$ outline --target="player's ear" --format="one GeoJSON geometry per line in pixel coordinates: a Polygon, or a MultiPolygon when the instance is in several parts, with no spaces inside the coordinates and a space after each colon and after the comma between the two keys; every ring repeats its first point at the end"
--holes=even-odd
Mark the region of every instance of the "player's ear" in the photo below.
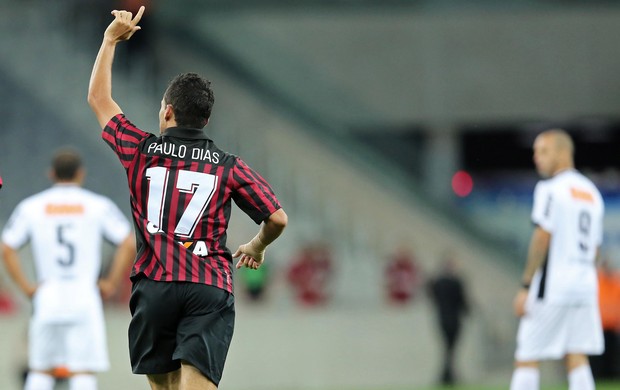
{"type": "Polygon", "coordinates": [[[81,167],[77,170],[76,175],[76,182],[82,184],[84,181],[86,174],[86,169],[83,167],[81,167]]]}
{"type": "Polygon", "coordinates": [[[174,118],[174,112],[173,107],[171,104],[167,104],[165,109],[164,112],[164,119],[167,121],[169,121],[174,118]]]}
{"type": "Polygon", "coordinates": [[[56,176],[53,169],[49,169],[48,171],[48,175],[47,175],[50,181],[55,182],[56,180],[56,176]]]}

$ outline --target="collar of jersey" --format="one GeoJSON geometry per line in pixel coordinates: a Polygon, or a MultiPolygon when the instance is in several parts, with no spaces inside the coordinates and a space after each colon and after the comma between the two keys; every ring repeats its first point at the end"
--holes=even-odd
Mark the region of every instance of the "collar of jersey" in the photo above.
{"type": "Polygon", "coordinates": [[[209,139],[202,129],[197,129],[193,128],[175,127],[171,127],[164,130],[161,136],[169,136],[178,138],[189,139],[209,139]]]}

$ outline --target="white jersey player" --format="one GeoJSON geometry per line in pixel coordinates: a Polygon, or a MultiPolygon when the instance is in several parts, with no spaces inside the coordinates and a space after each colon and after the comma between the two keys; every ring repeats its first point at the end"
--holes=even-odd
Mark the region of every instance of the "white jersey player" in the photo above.
{"type": "Polygon", "coordinates": [[[2,233],[2,247],[7,270],[12,278],[27,296],[32,297],[33,311],[29,331],[29,373],[26,380],[25,390],[51,390],[55,382],[52,371],[60,366],[70,372],[69,389],[96,389],[95,373],[109,368],[104,325],[102,299],[112,294],[131,263],[135,254],[135,247],[129,223],[115,204],[107,198],[79,187],[84,175],[79,154],[67,150],[57,153],[53,160],[51,173],[55,186],[21,201],[12,214],[2,233]],[[18,249],[31,242],[37,283],[31,282],[22,271],[18,249]],[[100,280],[102,239],[112,242],[117,248],[109,276],[100,280]]]}
{"type": "Polygon", "coordinates": [[[534,161],[538,172],[545,180],[539,182],[535,188],[532,215],[535,228],[531,239],[526,267],[522,277],[523,287],[517,294],[514,304],[516,314],[521,318],[518,331],[515,369],[511,383],[510,390],[538,390],[540,381],[539,361],[565,358],[570,390],[593,390],[595,387],[587,355],[602,354],[604,346],[602,329],[598,305],[598,288],[595,262],[602,242],[604,205],[600,193],[591,181],[574,169],[573,157],[574,147],[570,136],[563,130],[554,129],[543,132],[536,139],[534,145],[534,161]]]}

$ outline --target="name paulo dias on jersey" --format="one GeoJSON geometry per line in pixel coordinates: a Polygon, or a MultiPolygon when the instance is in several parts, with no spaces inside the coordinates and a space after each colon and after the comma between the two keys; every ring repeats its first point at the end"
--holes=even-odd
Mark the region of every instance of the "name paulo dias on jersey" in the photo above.
{"type": "Polygon", "coordinates": [[[213,152],[207,149],[205,149],[194,147],[190,149],[185,145],[179,145],[163,142],[161,144],[157,143],[148,144],[147,153],[152,154],[160,154],[176,158],[184,159],[184,158],[188,157],[194,160],[207,161],[210,163],[217,164],[220,160],[219,152],[213,152]]]}

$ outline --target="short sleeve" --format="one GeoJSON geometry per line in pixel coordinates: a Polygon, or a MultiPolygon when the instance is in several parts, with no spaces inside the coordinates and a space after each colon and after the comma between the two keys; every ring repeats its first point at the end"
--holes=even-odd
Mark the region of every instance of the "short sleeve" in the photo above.
{"type": "Polygon", "coordinates": [[[30,238],[30,222],[26,212],[26,208],[23,203],[20,203],[13,212],[4,228],[2,232],[2,241],[11,248],[18,249],[27,243],[30,238]]]}
{"type": "Polygon", "coordinates": [[[143,131],[134,126],[123,114],[117,114],[107,123],[102,132],[102,138],[112,149],[116,153],[125,169],[128,169],[131,162],[138,151],[140,143],[152,134],[143,131]]]}
{"type": "Polygon", "coordinates": [[[532,212],[531,217],[533,223],[539,226],[549,233],[553,231],[553,195],[549,187],[544,182],[540,182],[535,186],[532,212]]]}
{"type": "Polygon", "coordinates": [[[130,224],[117,206],[110,200],[106,198],[104,203],[103,222],[103,226],[102,228],[104,237],[109,241],[115,245],[119,245],[131,232],[130,224]]]}
{"type": "Polygon", "coordinates": [[[234,186],[232,198],[239,207],[243,211],[257,224],[261,223],[277,210],[281,208],[281,206],[269,184],[258,173],[253,170],[239,158],[237,158],[233,169],[232,176],[234,186]]]}

